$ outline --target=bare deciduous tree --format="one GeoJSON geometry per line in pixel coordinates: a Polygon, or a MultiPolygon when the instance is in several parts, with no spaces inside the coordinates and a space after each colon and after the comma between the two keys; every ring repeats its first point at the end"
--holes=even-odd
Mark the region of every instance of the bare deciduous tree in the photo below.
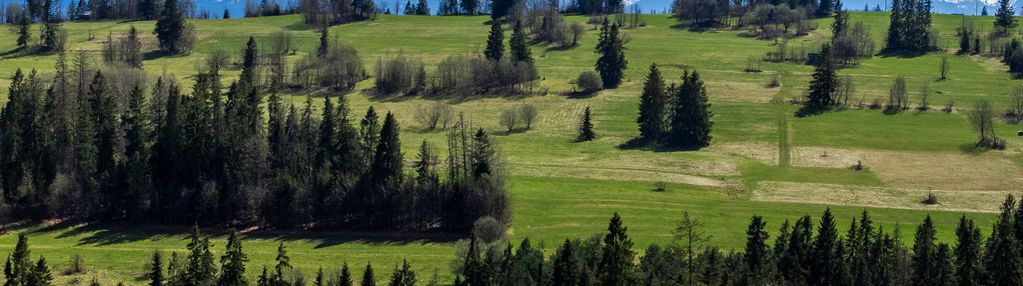
{"type": "Polygon", "coordinates": [[[531,129],[532,124],[534,123],[538,115],[538,111],[536,107],[532,105],[526,104],[521,109],[522,122],[526,125],[526,129],[531,129]]]}
{"type": "Polygon", "coordinates": [[[968,116],[970,124],[973,130],[977,132],[979,137],[978,139],[977,146],[993,148],[997,148],[998,137],[997,139],[993,126],[995,113],[991,104],[988,100],[980,100],[975,105],[974,109],[969,111],[968,116]]]}
{"type": "Polygon", "coordinates": [[[431,104],[425,105],[420,105],[415,114],[415,118],[428,129],[433,130],[439,126],[443,128],[447,128],[447,126],[452,117],[453,110],[450,106],[442,102],[437,101],[431,104]]]}
{"type": "Polygon", "coordinates": [[[506,109],[501,112],[500,117],[500,121],[501,125],[505,127],[510,134],[515,128],[518,123],[519,117],[518,112],[514,109],[506,109]]]}

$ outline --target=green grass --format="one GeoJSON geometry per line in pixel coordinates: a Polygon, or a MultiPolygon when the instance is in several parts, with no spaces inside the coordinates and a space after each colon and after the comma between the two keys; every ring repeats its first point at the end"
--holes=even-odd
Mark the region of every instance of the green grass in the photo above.
{"type": "MultiPolygon", "coordinates": [[[[853,75],[858,90],[852,101],[886,100],[890,82],[898,75],[906,76],[912,102],[917,102],[916,93],[925,82],[930,86],[935,107],[954,100],[957,113],[930,112],[889,115],[870,110],[844,110],[798,119],[793,114],[797,108],[785,102],[803,95],[813,67],[801,64],[760,62],[761,73],[742,72],[746,65],[775,49],[774,42],[745,37],[743,30],[696,32],[673,28],[675,21],[663,15],[643,15],[647,27],[626,30],[629,66],[623,86],[585,98],[568,98],[558,94],[572,90],[570,81],[583,71],[592,70],[597,31],[587,30],[578,47],[565,50],[536,45],[531,48],[542,78],[538,86],[551,92],[545,96],[445,100],[474,123],[494,134],[507,161],[514,216],[509,237],[516,241],[526,237],[546,243],[548,252],[562,239],[586,237],[603,231],[612,212],[621,212],[638,249],[652,243],[669,243],[672,228],[684,209],[705,222],[716,247],[742,248],[745,227],[752,215],[764,215],[773,231],[784,220],[807,214],[818,216],[828,205],[752,201],[751,196],[761,182],[821,183],[848,186],[904,187],[874,172],[885,166],[869,166],[867,171],[797,166],[792,154],[805,147],[909,153],[923,155],[973,154],[974,133],[970,130],[964,113],[979,99],[992,100],[998,111],[1008,107],[1010,90],[1021,83],[1011,78],[995,60],[940,52],[914,57],[875,57],[839,71],[840,75],[853,75]],[[635,123],[637,102],[649,64],[658,63],[666,78],[676,81],[685,66],[698,70],[706,81],[715,114],[711,148],[693,152],[659,152],[621,147],[639,133],[635,123]],[[505,135],[497,120],[501,110],[535,104],[541,111],[533,130],[505,135]],[[579,116],[586,105],[593,109],[597,140],[584,143],[573,143],[579,116]],[[952,63],[951,80],[936,82],[940,57],[949,57],[952,63]],[[781,73],[781,88],[767,88],[763,86],[775,73],[781,73]],[[657,181],[669,182],[669,192],[652,192],[657,181]]],[[[370,261],[383,279],[400,260],[407,257],[424,281],[436,270],[442,277],[451,278],[448,265],[455,252],[455,237],[390,234],[255,231],[246,235],[250,277],[272,261],[278,242],[287,242],[295,265],[310,277],[319,266],[332,269],[347,260],[358,273],[370,261]]],[[[45,255],[58,269],[66,266],[70,253],[81,253],[92,273],[80,277],[58,276],[58,281],[88,281],[93,275],[108,283],[144,284],[138,277],[152,250],[183,251],[185,227],[102,225],[85,227],[30,228],[34,255],[45,255]]],[[[428,71],[446,55],[481,52],[489,27],[487,17],[383,16],[379,20],[332,27],[331,34],[357,49],[370,73],[377,58],[402,53],[426,62],[428,71]]],[[[201,40],[192,55],[153,58],[144,62],[147,73],[175,75],[187,87],[197,64],[204,55],[221,49],[237,55],[250,35],[263,42],[271,31],[291,31],[297,52],[292,61],[316,48],[317,34],[296,15],[247,19],[194,20],[201,40]]],[[[371,97],[362,91],[373,87],[370,79],[359,84],[348,100],[357,115],[370,106],[395,113],[402,127],[401,137],[406,159],[412,159],[421,140],[443,144],[445,132],[424,130],[414,119],[415,110],[433,99],[371,97]]],[[[1023,164],[1017,126],[1000,123],[995,128],[1008,142],[1009,150],[962,157],[965,163],[983,163],[994,155],[1009,158],[1006,165],[965,179],[1004,182],[1004,192],[1023,191],[1014,180],[1023,164]]],[[[905,241],[911,240],[912,226],[929,214],[935,218],[941,240],[948,242],[960,213],[904,209],[866,208],[886,230],[901,224],[905,241]]],[[[152,21],[65,23],[71,37],[70,48],[98,51],[108,32],[124,33],[132,23],[142,31],[152,31],[152,21]]],[[[52,72],[55,56],[16,53],[0,56],[0,77],[20,68],[52,72]]],[[[851,22],[863,21],[870,29],[878,49],[882,48],[888,14],[853,12],[851,22]]],[[[814,34],[789,40],[789,47],[814,47],[827,38],[830,19],[821,19],[814,34]]],[[[954,32],[962,16],[934,15],[945,47],[955,46],[954,32]]],[[[864,206],[831,206],[843,228],[864,206]]],[[[0,51],[13,50],[13,34],[0,32],[0,51]]],[[[16,240],[14,233],[0,236],[0,252],[9,251],[16,240]]],[[[988,212],[968,213],[986,227],[995,217],[988,212]]],[[[980,27],[989,27],[992,17],[967,17],[980,27]]],[[[308,94],[289,93],[291,102],[301,106],[308,94]]],[[[216,232],[215,251],[223,249],[223,230],[216,232]]],[[[238,67],[230,67],[225,78],[237,78],[238,67]]],[[[569,21],[586,22],[586,17],[570,16],[569,21]]],[[[319,108],[323,97],[314,97],[314,108],[319,108]]],[[[155,39],[147,33],[145,38],[151,45],[155,39]]]]}

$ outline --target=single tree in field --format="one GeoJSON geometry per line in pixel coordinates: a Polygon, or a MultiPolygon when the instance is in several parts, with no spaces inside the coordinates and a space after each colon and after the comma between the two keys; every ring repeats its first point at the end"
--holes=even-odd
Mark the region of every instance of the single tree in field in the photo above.
{"type": "Polygon", "coordinates": [[[496,61],[501,59],[504,53],[504,32],[500,21],[494,20],[493,19],[490,32],[487,43],[487,46],[484,52],[484,54],[488,59],[496,61]]]}
{"type": "Polygon", "coordinates": [[[838,89],[838,81],[836,73],[836,68],[832,59],[831,47],[827,44],[824,44],[818,57],[814,72],[809,86],[808,99],[804,106],[803,113],[808,114],[819,112],[831,107],[834,103],[833,93],[838,89]]]}
{"type": "Polygon", "coordinates": [[[584,142],[593,140],[596,136],[593,130],[593,126],[591,116],[591,112],[589,106],[586,106],[580,123],[578,132],[577,141],[584,142]]]}
{"type": "Polygon", "coordinates": [[[710,109],[710,104],[703,81],[696,71],[687,72],[682,75],[683,82],[681,86],[677,88],[671,115],[670,128],[667,135],[666,141],[671,147],[687,149],[698,149],[709,145],[711,138],[712,119],[713,113],[710,109]]]}
{"type": "Polygon", "coordinates": [[[942,56],[940,60],[939,67],[939,76],[940,74],[939,80],[947,80],[951,67],[950,63],[947,57],[948,56],[942,56]]]}
{"type": "Polygon", "coordinates": [[[501,112],[500,117],[500,122],[507,130],[509,134],[514,131],[519,119],[519,115],[515,109],[506,109],[501,112]]]}
{"type": "Polygon", "coordinates": [[[1002,35],[1008,34],[1010,29],[1014,28],[1016,26],[1015,13],[1013,5],[1013,1],[1009,0],[999,0],[998,5],[998,10],[996,11],[994,25],[996,32],[1002,35]]]}
{"type": "Polygon", "coordinates": [[[162,11],[160,16],[155,26],[154,32],[159,40],[159,46],[165,51],[175,53],[180,52],[179,41],[183,34],[185,23],[184,16],[180,8],[177,0],[166,0],[162,7],[166,7],[162,11]]]}
{"type": "Polygon", "coordinates": [[[665,84],[660,72],[656,64],[652,64],[641,94],[639,108],[639,116],[636,121],[639,124],[640,136],[645,140],[652,142],[660,139],[665,127],[664,118],[665,104],[667,97],[665,84]]]}
{"type": "Polygon", "coordinates": [[[977,146],[991,146],[998,141],[994,129],[994,121],[995,113],[989,100],[980,100],[975,105],[974,109],[968,112],[968,118],[972,128],[979,134],[977,146]]]}
{"type": "Polygon", "coordinates": [[[18,17],[18,23],[17,29],[18,33],[18,37],[16,42],[17,46],[23,49],[28,47],[31,36],[31,20],[27,13],[28,12],[21,12],[18,17]]]}
{"type": "Polygon", "coordinates": [[[527,105],[522,106],[520,113],[521,113],[522,121],[526,125],[526,129],[531,129],[531,127],[536,120],[538,115],[538,109],[534,106],[530,104],[525,104],[527,105]]]}
{"type": "Polygon", "coordinates": [[[597,285],[608,286],[624,286],[629,284],[629,277],[633,270],[634,253],[632,249],[633,242],[628,238],[627,231],[627,227],[623,226],[622,219],[616,211],[611,219],[608,228],[608,233],[604,235],[602,242],[601,249],[602,254],[598,266],[597,285]]]}
{"type": "Polygon", "coordinates": [[[616,88],[621,83],[624,76],[624,70],[627,69],[627,61],[624,54],[624,43],[619,34],[619,28],[617,24],[610,24],[606,18],[601,29],[601,33],[595,51],[599,56],[595,66],[596,70],[600,75],[605,88],[616,88]]]}

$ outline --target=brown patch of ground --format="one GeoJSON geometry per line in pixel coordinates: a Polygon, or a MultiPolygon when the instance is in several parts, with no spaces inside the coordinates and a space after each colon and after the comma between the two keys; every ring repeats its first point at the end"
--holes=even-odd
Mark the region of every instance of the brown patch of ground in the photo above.
{"type": "Polygon", "coordinates": [[[778,165],[779,152],[777,146],[775,145],[764,142],[730,142],[721,144],[713,145],[707,149],[708,151],[726,154],[728,155],[745,157],[757,161],[770,165],[778,165]]]}
{"type": "Polygon", "coordinates": [[[857,164],[857,162],[863,160],[864,154],[860,151],[852,150],[821,147],[795,147],[791,149],[792,162],[793,166],[808,167],[837,168],[847,168],[857,164]]]}
{"type": "Polygon", "coordinates": [[[872,151],[863,151],[864,157],[864,165],[875,173],[881,180],[894,187],[921,189],[938,189],[966,191],[986,191],[997,190],[1002,191],[1023,190],[1023,177],[1019,176],[1023,170],[1010,159],[999,154],[984,154],[978,155],[912,152],[872,151]]]}
{"type": "Polygon", "coordinates": [[[753,194],[753,201],[804,203],[810,203],[830,205],[842,205],[886,208],[955,211],[967,211],[996,212],[1001,202],[1009,192],[1003,191],[979,191],[969,192],[942,190],[930,190],[902,188],[849,186],[810,183],[770,182],[761,182],[753,194]],[[931,191],[937,196],[939,204],[929,205],[921,203],[931,191]]]}
{"type": "Polygon", "coordinates": [[[714,187],[736,187],[738,183],[722,178],[714,178],[678,173],[649,170],[589,167],[530,164],[510,164],[513,173],[519,176],[554,177],[561,177],[608,180],[621,181],[635,181],[662,182],[714,187]]]}

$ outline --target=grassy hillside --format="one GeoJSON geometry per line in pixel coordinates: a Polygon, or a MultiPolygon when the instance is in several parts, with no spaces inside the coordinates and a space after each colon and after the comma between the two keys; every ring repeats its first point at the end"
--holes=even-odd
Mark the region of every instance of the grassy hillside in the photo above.
{"type": "MultiPolygon", "coordinates": [[[[949,241],[961,213],[976,218],[986,231],[1004,194],[1022,190],[1023,142],[1014,135],[1020,127],[999,122],[995,130],[1008,141],[1008,150],[981,152],[971,148],[975,138],[962,111],[980,98],[993,100],[998,111],[1007,107],[1012,88],[1019,84],[996,59],[939,52],[916,57],[875,57],[838,73],[853,76],[858,89],[853,101],[887,98],[888,87],[896,75],[906,76],[913,103],[922,83],[929,82],[933,104],[954,101],[959,113],[909,112],[889,116],[873,110],[849,110],[802,118],[793,117],[796,107],[784,102],[804,95],[812,66],[758,61],[776,43],[747,37],[745,31],[692,32],[674,27],[675,21],[663,15],[644,15],[647,27],[626,30],[629,66],[623,86],[590,97],[574,98],[558,95],[571,90],[570,80],[583,71],[592,70],[597,32],[589,29],[578,47],[565,50],[539,45],[531,47],[542,78],[538,85],[551,91],[546,96],[443,100],[495,135],[506,158],[514,215],[509,237],[516,241],[527,237],[553,245],[566,238],[581,238],[603,231],[612,212],[620,211],[638,248],[653,242],[669,243],[671,230],[684,209],[705,222],[716,246],[741,249],[750,215],[764,215],[773,231],[785,220],[808,214],[818,216],[827,206],[835,210],[842,228],[864,208],[887,230],[901,224],[905,240],[911,240],[912,227],[927,214],[934,216],[942,240],[949,241]],[[658,152],[620,147],[638,134],[635,122],[638,98],[649,64],[658,63],[669,79],[677,79],[685,65],[699,71],[707,83],[715,114],[712,146],[697,152],[658,152]],[[530,131],[506,134],[498,124],[499,111],[531,103],[540,109],[539,123],[530,131]],[[578,118],[586,105],[593,109],[598,138],[592,142],[573,143],[578,118]],[[952,63],[951,80],[936,82],[940,57],[948,56],[952,63]],[[929,207],[920,203],[930,190],[937,194],[942,204],[929,207]],[[783,86],[769,89],[763,84],[779,73],[783,86]],[[743,72],[750,60],[759,63],[762,73],[743,72]],[[668,182],[668,192],[652,192],[655,182],[668,182]],[[849,167],[861,161],[867,170],[853,171],[849,167]]],[[[319,266],[330,269],[347,260],[357,270],[372,262],[382,280],[402,258],[408,258],[424,281],[435,271],[450,279],[448,263],[453,257],[456,237],[379,234],[251,231],[244,245],[250,256],[249,276],[271,263],[278,241],[287,243],[295,265],[311,276],[319,266]]],[[[58,269],[66,266],[70,253],[80,253],[92,271],[84,276],[58,276],[58,281],[88,281],[94,275],[106,282],[144,283],[138,275],[153,250],[183,250],[185,227],[57,226],[20,229],[32,233],[33,255],[45,255],[58,269]]],[[[357,48],[369,70],[378,57],[400,53],[422,59],[430,71],[445,55],[481,52],[489,28],[486,17],[382,16],[379,20],[332,27],[333,35],[357,48]]],[[[193,55],[146,59],[146,72],[172,74],[187,83],[203,55],[220,49],[238,54],[250,34],[259,40],[274,31],[291,30],[300,54],[314,51],[317,34],[297,16],[194,21],[201,41],[193,55]]],[[[426,130],[412,118],[416,108],[433,100],[418,98],[383,98],[366,95],[373,82],[367,79],[348,98],[355,111],[371,106],[398,114],[406,160],[411,160],[421,140],[442,144],[445,133],[426,130]]],[[[150,32],[154,22],[92,22],[64,24],[71,34],[70,48],[97,51],[108,33],[125,33],[131,23],[150,32]]],[[[54,57],[13,53],[0,56],[0,75],[10,75],[17,68],[53,71],[54,57]]],[[[864,21],[880,49],[887,26],[887,13],[852,13],[852,22],[864,21]]],[[[935,26],[942,33],[942,45],[953,46],[961,16],[935,15],[935,26]]],[[[824,19],[811,35],[790,40],[789,46],[813,47],[826,40],[831,20],[824,19]]],[[[0,32],[0,51],[13,50],[14,35],[0,32]]],[[[10,251],[17,237],[12,233],[0,237],[0,252],[10,251]]],[[[992,17],[968,17],[980,27],[990,27],[992,17]]],[[[291,102],[302,103],[308,94],[291,94],[291,102]]],[[[214,246],[219,252],[225,241],[220,232],[214,246]]],[[[586,17],[569,17],[570,21],[584,22],[586,17]]],[[[156,39],[146,34],[151,50],[156,39]]],[[[236,67],[227,73],[236,78],[236,67]]]]}

